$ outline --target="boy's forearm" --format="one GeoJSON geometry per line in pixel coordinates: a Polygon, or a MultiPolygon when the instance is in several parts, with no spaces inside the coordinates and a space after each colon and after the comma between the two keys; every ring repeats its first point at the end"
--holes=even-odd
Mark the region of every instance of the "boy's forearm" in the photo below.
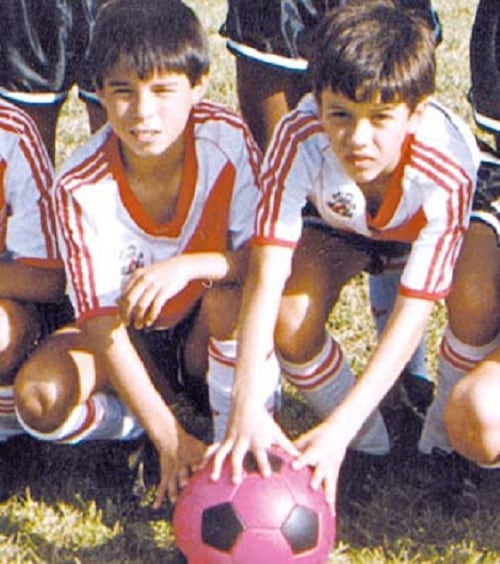
{"type": "Polygon", "coordinates": [[[65,288],[65,276],[62,268],[46,268],[29,265],[19,261],[13,261],[5,263],[0,263],[0,298],[21,300],[35,302],[52,302],[60,300],[64,296],[65,288]]]}
{"type": "Polygon", "coordinates": [[[244,248],[236,251],[214,252],[186,253],[180,256],[180,260],[188,261],[188,267],[191,274],[190,279],[206,279],[212,281],[237,282],[241,282],[245,276],[248,267],[249,253],[249,248],[244,248]]]}
{"type": "Polygon", "coordinates": [[[139,421],[150,438],[157,448],[161,445],[168,445],[176,440],[176,418],[155,387],[140,356],[131,341],[126,327],[114,317],[104,316],[86,323],[85,329],[89,340],[90,346],[95,352],[99,370],[105,374],[113,387],[139,421]]]}
{"type": "Polygon", "coordinates": [[[239,396],[244,403],[253,398],[257,401],[263,400],[259,384],[265,376],[262,372],[266,358],[274,348],[274,333],[284,286],[289,275],[292,252],[288,249],[268,247],[256,247],[253,252],[248,275],[244,288],[239,322],[238,353],[233,394],[237,400],[239,396]]]}
{"type": "Polygon", "coordinates": [[[379,404],[395,382],[421,340],[434,305],[433,301],[413,298],[404,298],[399,296],[396,301],[395,306],[377,346],[364,371],[345,399],[332,414],[329,419],[349,430],[349,434],[354,437],[368,417],[379,404]]]}

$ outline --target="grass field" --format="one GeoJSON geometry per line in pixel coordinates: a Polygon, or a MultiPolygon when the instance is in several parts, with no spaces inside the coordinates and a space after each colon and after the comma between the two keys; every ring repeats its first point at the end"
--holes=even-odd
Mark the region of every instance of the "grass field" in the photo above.
{"type": "MultiPolygon", "coordinates": [[[[13,480],[8,498],[0,504],[0,562],[101,563],[158,563],[183,561],[175,546],[170,525],[171,507],[155,513],[151,509],[152,488],[130,495],[130,476],[126,469],[129,449],[121,444],[92,443],[75,447],[41,444],[24,437],[0,446],[0,468],[11,472],[13,480]]],[[[336,548],[332,549],[331,562],[368,564],[377,563],[459,563],[468,564],[500,562],[500,479],[486,481],[480,491],[480,510],[469,518],[450,517],[442,511],[438,500],[426,498],[428,484],[410,471],[389,467],[384,478],[376,484],[371,501],[358,507],[355,515],[340,514],[336,548]]],[[[444,26],[444,42],[439,48],[438,97],[472,124],[466,97],[469,84],[468,65],[468,42],[477,0],[433,0],[444,26]]],[[[359,277],[344,290],[341,302],[332,314],[331,327],[342,342],[354,369],[359,372],[375,342],[374,330],[367,302],[365,278],[359,277]]],[[[213,58],[210,97],[236,107],[233,61],[217,32],[225,13],[225,3],[220,0],[188,0],[197,11],[209,31],[213,58]]],[[[88,135],[82,106],[72,97],[66,106],[59,130],[58,165],[88,135]]],[[[429,367],[435,369],[436,348],[445,320],[443,308],[438,304],[429,329],[429,367]]],[[[284,416],[292,434],[297,432],[308,415],[301,404],[289,396],[284,416]]],[[[203,425],[207,422],[193,414],[185,419],[189,425],[203,425]]]]}

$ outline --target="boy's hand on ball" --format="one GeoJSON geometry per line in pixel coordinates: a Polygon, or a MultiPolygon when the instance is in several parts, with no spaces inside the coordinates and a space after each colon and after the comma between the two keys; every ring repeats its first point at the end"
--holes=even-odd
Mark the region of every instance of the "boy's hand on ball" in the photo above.
{"type": "Polygon", "coordinates": [[[157,487],[153,509],[159,509],[166,496],[172,502],[176,501],[181,490],[188,482],[191,475],[203,462],[207,449],[207,445],[186,432],[178,425],[178,440],[167,447],[158,449],[161,476],[160,481],[157,487]]]}
{"type": "Polygon", "coordinates": [[[288,439],[282,430],[264,406],[259,404],[252,405],[248,402],[241,409],[235,408],[232,412],[225,440],[221,444],[215,453],[211,477],[214,481],[219,479],[224,462],[229,456],[231,459],[232,479],[234,483],[240,483],[243,476],[243,460],[248,451],[252,452],[256,460],[260,473],[264,476],[268,476],[272,473],[266,451],[272,446],[279,446],[285,451],[295,456],[300,453],[292,442],[288,439]]]}
{"type": "Polygon", "coordinates": [[[342,447],[333,440],[331,433],[327,425],[323,423],[318,425],[312,429],[300,436],[295,442],[296,447],[300,449],[302,453],[298,457],[292,464],[293,468],[298,470],[308,466],[314,467],[311,483],[311,487],[316,490],[323,486],[327,503],[333,508],[335,504],[337,483],[341,466],[345,455],[346,449],[342,447]]]}

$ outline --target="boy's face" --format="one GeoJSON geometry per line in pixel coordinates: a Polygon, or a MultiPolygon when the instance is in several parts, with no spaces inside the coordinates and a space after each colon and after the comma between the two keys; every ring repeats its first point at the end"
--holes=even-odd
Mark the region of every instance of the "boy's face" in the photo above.
{"type": "Polygon", "coordinates": [[[412,114],[407,104],[394,102],[387,103],[375,101],[363,102],[355,102],[342,94],[326,89],[321,92],[319,103],[320,107],[320,119],[329,138],[331,147],[346,172],[357,184],[361,185],[384,180],[395,170],[401,157],[403,142],[408,134],[414,132],[420,118],[421,112],[420,105],[412,114]]]}
{"type": "Polygon", "coordinates": [[[144,79],[140,79],[137,74],[118,63],[106,78],[102,88],[98,92],[99,97],[107,112],[108,120],[121,142],[125,157],[152,157],[164,155],[174,144],[182,142],[182,136],[192,108],[203,96],[205,89],[205,82],[193,87],[185,74],[159,71],[144,79]]]}

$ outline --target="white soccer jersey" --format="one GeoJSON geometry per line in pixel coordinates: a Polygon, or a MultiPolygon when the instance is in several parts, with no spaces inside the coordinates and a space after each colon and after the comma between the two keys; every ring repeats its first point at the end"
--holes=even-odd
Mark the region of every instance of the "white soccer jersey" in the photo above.
{"type": "MultiPolygon", "coordinates": [[[[129,187],[120,161],[117,138],[107,125],[72,156],[56,182],[55,199],[59,228],[61,252],[65,263],[71,298],[78,318],[108,313],[116,309],[123,283],[135,267],[154,263],[186,252],[219,251],[239,248],[251,238],[259,193],[257,179],[260,162],[260,152],[240,117],[223,107],[204,101],[194,108],[185,135],[185,163],[182,185],[174,216],[167,222],[158,225],[144,211],[129,187]]],[[[182,318],[203,291],[202,281],[195,281],[167,303],[163,311],[161,326],[168,326],[182,318]]]]}
{"type": "Polygon", "coordinates": [[[263,196],[257,214],[254,243],[295,246],[300,237],[302,228],[302,209],[309,200],[327,224],[339,230],[354,232],[375,240],[392,240],[412,243],[410,255],[402,276],[400,292],[405,295],[437,300],[446,295],[450,287],[454,267],[468,223],[479,157],[475,141],[470,131],[459,119],[434,101],[429,101],[418,132],[407,140],[399,167],[395,172],[376,217],[370,217],[363,192],[345,173],[330,147],[328,138],[318,119],[318,110],[314,97],[308,94],[300,103],[296,110],[285,116],[277,128],[263,164],[262,181],[263,196]]]}
{"type": "Polygon", "coordinates": [[[0,101],[0,260],[20,260],[29,264],[47,267],[62,267],[57,248],[54,216],[51,204],[50,191],[53,179],[53,170],[40,135],[32,119],[17,107],[5,101],[0,101]]]}

